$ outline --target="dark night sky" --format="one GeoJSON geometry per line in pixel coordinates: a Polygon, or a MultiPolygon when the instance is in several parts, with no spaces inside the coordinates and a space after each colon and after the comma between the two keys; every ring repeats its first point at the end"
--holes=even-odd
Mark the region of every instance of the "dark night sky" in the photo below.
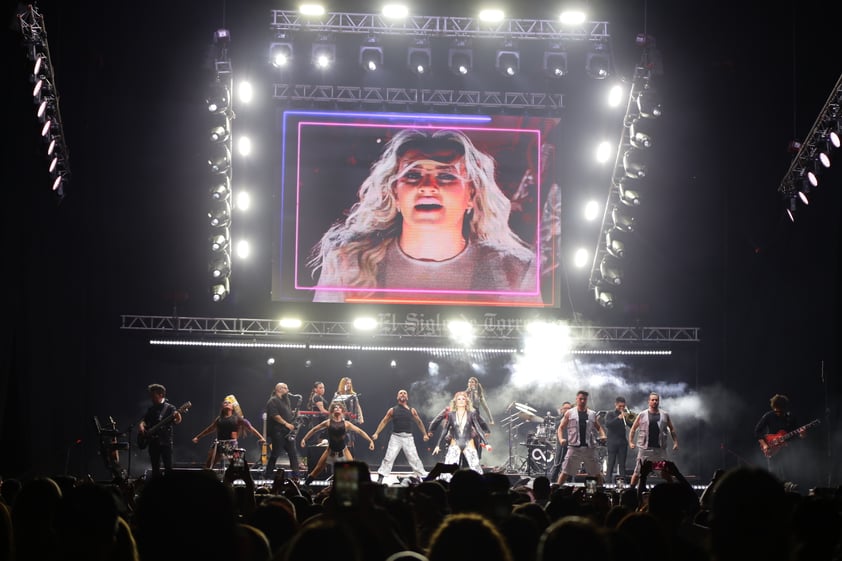
{"type": "MultiPolygon", "coordinates": [[[[67,445],[89,430],[90,415],[116,415],[126,424],[145,407],[145,385],[166,376],[171,395],[193,395],[193,402],[211,403],[194,416],[197,433],[231,383],[220,371],[230,368],[253,374],[255,395],[248,398],[254,418],[273,382],[273,373],[234,354],[214,355],[152,351],[142,338],[120,331],[120,314],[171,314],[175,294],[179,313],[186,316],[273,317],[282,308],[269,300],[269,278],[259,269],[241,273],[254,287],[213,306],[206,295],[203,158],[200,128],[208,47],[214,28],[228,26],[239,53],[263,53],[268,41],[269,5],[264,2],[171,2],[122,3],[87,1],[38,3],[46,22],[74,175],[61,206],[51,196],[27,82],[28,65],[15,30],[3,25],[7,138],[3,152],[7,197],[5,290],[8,301],[0,383],[0,437],[21,453],[0,455],[0,475],[65,470],[71,456],[67,445]]],[[[768,3],[637,1],[594,2],[598,20],[609,20],[617,66],[628,76],[639,56],[632,39],[644,29],[655,38],[664,60],[664,74],[656,81],[666,109],[653,159],[653,173],[622,306],[610,313],[595,306],[583,280],[569,297],[586,320],[605,325],[698,326],[703,330],[695,367],[705,382],[737,393],[745,409],[716,412],[751,425],[774,392],[790,393],[800,419],[830,416],[838,425],[839,379],[838,361],[840,172],[831,172],[809,208],[800,208],[795,224],[788,222],[776,190],[793,156],[785,150],[790,139],[806,135],[842,70],[832,18],[822,15],[820,1],[768,3]]],[[[468,3],[424,2],[424,14],[470,15],[468,3]]],[[[514,16],[550,17],[533,6],[514,16]]],[[[815,453],[821,454],[826,433],[817,433],[815,453]]],[[[714,436],[747,441],[744,435],[714,436]]],[[[382,413],[370,413],[372,427],[382,413]]]]}

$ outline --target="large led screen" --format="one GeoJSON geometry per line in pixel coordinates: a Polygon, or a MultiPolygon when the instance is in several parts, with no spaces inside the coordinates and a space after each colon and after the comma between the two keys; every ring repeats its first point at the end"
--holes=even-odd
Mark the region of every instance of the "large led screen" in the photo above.
{"type": "Polygon", "coordinates": [[[554,155],[559,133],[559,119],[543,117],[299,111],[291,110],[278,113],[277,131],[281,139],[279,192],[277,198],[277,244],[273,262],[273,300],[307,302],[363,302],[538,307],[557,306],[558,260],[561,196],[555,177],[554,155]]]}

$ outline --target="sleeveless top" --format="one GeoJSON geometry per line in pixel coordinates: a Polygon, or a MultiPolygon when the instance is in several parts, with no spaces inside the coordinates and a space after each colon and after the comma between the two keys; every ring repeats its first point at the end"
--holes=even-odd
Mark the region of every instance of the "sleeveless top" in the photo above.
{"type": "Polygon", "coordinates": [[[342,452],[345,448],[345,437],[346,433],[345,422],[344,420],[338,422],[331,419],[328,426],[327,435],[329,449],[334,452],[342,452]]]}
{"type": "Polygon", "coordinates": [[[400,405],[393,406],[393,415],[392,419],[393,423],[393,433],[411,433],[412,422],[413,418],[410,410],[400,405]]]}

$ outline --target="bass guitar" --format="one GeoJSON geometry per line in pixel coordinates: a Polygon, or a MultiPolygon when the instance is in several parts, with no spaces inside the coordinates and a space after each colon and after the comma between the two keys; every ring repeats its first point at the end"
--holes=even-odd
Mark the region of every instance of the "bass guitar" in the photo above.
{"type": "Polygon", "coordinates": [[[144,449],[148,446],[150,439],[154,437],[159,431],[174,421],[176,413],[181,414],[187,411],[192,407],[192,403],[189,401],[177,408],[176,412],[173,413],[163,419],[151,427],[147,428],[146,431],[137,435],[137,444],[140,449],[144,449]]]}
{"type": "Polygon", "coordinates": [[[779,452],[782,448],[786,446],[788,441],[796,436],[802,431],[807,430],[820,423],[820,419],[816,419],[792,431],[788,432],[782,430],[774,434],[768,434],[763,437],[767,445],[764,455],[769,459],[779,452]]]}

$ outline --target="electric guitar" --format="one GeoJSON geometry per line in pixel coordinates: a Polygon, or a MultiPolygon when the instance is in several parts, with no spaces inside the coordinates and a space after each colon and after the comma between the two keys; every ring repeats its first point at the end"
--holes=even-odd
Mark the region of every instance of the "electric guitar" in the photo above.
{"type": "Polygon", "coordinates": [[[787,445],[787,441],[798,435],[800,431],[809,429],[819,424],[820,420],[816,419],[792,431],[788,432],[782,430],[774,434],[768,434],[763,437],[768,447],[764,450],[764,454],[767,458],[771,458],[787,445]]]}
{"type": "Polygon", "coordinates": [[[156,435],[159,431],[174,421],[176,413],[184,413],[192,407],[192,403],[189,401],[177,408],[177,410],[151,427],[146,429],[145,433],[138,433],[137,438],[137,444],[140,449],[144,449],[148,446],[150,439],[156,435]]]}

